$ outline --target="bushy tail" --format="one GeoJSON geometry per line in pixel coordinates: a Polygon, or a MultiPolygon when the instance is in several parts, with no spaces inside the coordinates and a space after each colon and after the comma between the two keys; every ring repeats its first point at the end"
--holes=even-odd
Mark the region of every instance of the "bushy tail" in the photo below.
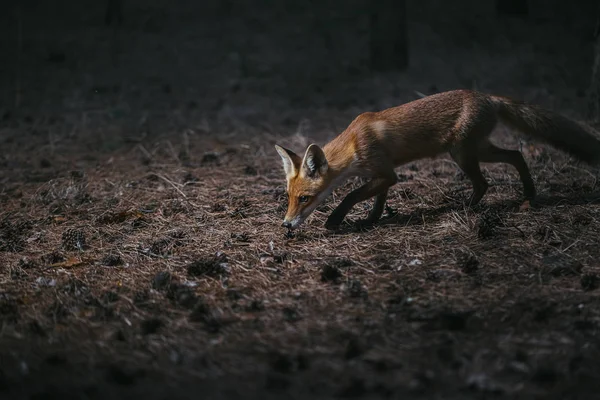
{"type": "Polygon", "coordinates": [[[554,112],[536,106],[530,105],[507,98],[498,96],[491,96],[491,100],[496,104],[500,120],[531,137],[541,140],[571,155],[576,158],[589,164],[600,164],[600,134],[596,131],[575,121],[554,112]]]}

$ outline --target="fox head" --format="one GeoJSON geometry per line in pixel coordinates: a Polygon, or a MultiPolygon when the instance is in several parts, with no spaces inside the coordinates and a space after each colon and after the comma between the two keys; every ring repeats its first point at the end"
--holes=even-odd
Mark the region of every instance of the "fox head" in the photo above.
{"type": "Polygon", "coordinates": [[[294,229],[298,227],[330,193],[331,182],[329,165],[325,154],[321,148],[315,144],[311,144],[307,149],[303,158],[299,156],[292,151],[277,145],[275,147],[282,160],[287,182],[288,204],[287,212],[282,226],[287,228],[294,229]]]}

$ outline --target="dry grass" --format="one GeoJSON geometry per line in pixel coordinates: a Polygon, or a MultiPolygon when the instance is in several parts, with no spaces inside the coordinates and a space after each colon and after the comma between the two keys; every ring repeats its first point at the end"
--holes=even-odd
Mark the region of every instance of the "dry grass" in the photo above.
{"type": "MultiPolygon", "coordinates": [[[[269,151],[275,139],[266,137],[260,143],[240,139],[220,151],[204,138],[180,143],[146,143],[97,161],[97,167],[63,173],[47,182],[19,185],[18,195],[5,196],[1,228],[6,269],[2,281],[3,341],[27,338],[27,343],[51,343],[65,363],[109,371],[109,382],[149,382],[154,370],[176,383],[190,374],[200,378],[266,373],[266,384],[291,388],[307,379],[322,390],[417,392],[452,387],[504,393],[533,393],[546,387],[570,388],[581,379],[571,363],[592,363],[597,350],[579,351],[596,331],[599,241],[596,228],[600,212],[595,179],[597,172],[546,149],[530,161],[540,192],[540,207],[519,211],[520,186],[514,171],[495,165],[486,170],[492,186],[482,205],[472,210],[462,205],[471,187],[447,158],[416,163],[400,170],[401,182],[392,190],[384,220],[369,231],[355,231],[350,224],[335,234],[321,227],[334,204],[358,182],[347,182],[293,238],[279,227],[285,208],[282,173],[277,156],[269,151]],[[193,155],[185,166],[171,156],[185,145],[193,155]],[[74,348],[97,361],[88,361],[72,355],[74,348]],[[121,359],[135,371],[113,369],[121,359]],[[491,364],[486,357],[500,360],[491,364]]],[[[49,361],[33,359],[18,351],[12,361],[25,356],[30,369],[43,370],[49,361]]],[[[349,217],[352,221],[364,217],[367,209],[359,205],[349,217]]]]}
{"type": "MultiPolygon", "coordinates": [[[[281,55],[277,52],[301,36],[294,28],[308,17],[300,12],[269,27],[281,35],[266,36],[261,20],[270,16],[259,9],[247,27],[235,19],[226,24],[228,37],[210,19],[185,30],[177,22],[197,11],[192,2],[172,11],[160,3],[132,6],[129,23],[119,33],[123,46],[115,68],[106,67],[113,31],[92,24],[91,15],[55,34],[53,52],[71,49],[65,65],[36,69],[35,51],[23,53],[22,109],[0,115],[0,263],[0,397],[62,395],[80,398],[185,398],[206,392],[225,398],[315,398],[337,396],[464,399],[495,395],[506,398],[588,398],[598,392],[600,251],[598,170],[578,164],[551,148],[517,141],[500,128],[497,139],[504,146],[523,149],[540,193],[538,205],[521,211],[521,186],[513,169],[500,165],[487,165],[484,172],[492,185],[482,204],[472,210],[463,204],[472,187],[447,156],[398,168],[400,181],[391,191],[384,219],[372,229],[360,232],[347,223],[339,233],[322,228],[329,212],[359,181],[350,181],[334,193],[295,236],[280,228],[286,205],[283,171],[273,146],[276,142],[301,152],[310,142],[323,143],[344,128],[358,112],[397,104],[437,90],[477,85],[480,89],[524,98],[577,116],[583,100],[578,93],[586,68],[576,44],[586,25],[578,22],[571,30],[506,22],[506,33],[529,36],[535,43],[562,43],[563,54],[491,34],[484,16],[473,49],[464,47],[473,26],[451,31],[447,17],[435,23],[426,8],[414,10],[413,67],[404,75],[337,74],[317,44],[281,55]],[[99,43],[94,54],[86,52],[92,39],[99,43]],[[70,69],[71,57],[79,57],[76,73],[70,69]]],[[[33,23],[24,9],[24,49],[30,49],[33,23]]],[[[348,219],[356,221],[368,213],[369,204],[357,206],[348,219]]],[[[346,48],[363,45],[346,37],[346,48]]],[[[360,52],[352,50],[346,60],[353,62],[360,52]]]]}

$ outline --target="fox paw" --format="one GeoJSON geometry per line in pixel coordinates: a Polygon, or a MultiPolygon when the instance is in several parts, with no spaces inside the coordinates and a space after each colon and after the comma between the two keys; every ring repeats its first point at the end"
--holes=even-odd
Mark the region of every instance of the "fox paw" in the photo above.
{"type": "Polygon", "coordinates": [[[355,228],[360,229],[365,229],[373,227],[377,220],[369,219],[362,219],[364,220],[359,220],[357,221],[353,224],[355,228]]]}
{"type": "Polygon", "coordinates": [[[342,220],[341,219],[337,217],[332,215],[327,220],[325,224],[325,228],[329,230],[337,230],[341,224],[342,220]]]}
{"type": "Polygon", "coordinates": [[[326,229],[331,230],[336,230],[339,228],[340,224],[339,222],[333,222],[327,221],[324,226],[325,226],[326,229]]]}

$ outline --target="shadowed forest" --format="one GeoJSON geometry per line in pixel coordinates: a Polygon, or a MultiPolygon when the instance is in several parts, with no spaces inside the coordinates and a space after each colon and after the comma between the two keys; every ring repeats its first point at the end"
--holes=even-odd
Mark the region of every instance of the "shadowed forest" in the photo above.
{"type": "MultiPolygon", "coordinates": [[[[0,16],[0,399],[196,399],[318,399],[322,398],[425,399],[594,399],[600,389],[600,208],[599,169],[576,161],[557,150],[499,126],[493,140],[506,148],[522,150],[540,196],[533,207],[522,208],[522,186],[516,171],[505,164],[482,164],[490,188],[481,203],[472,209],[465,204],[473,186],[448,155],[397,167],[398,183],[391,188],[382,220],[367,230],[345,223],[337,233],[324,229],[324,221],[345,195],[362,183],[357,178],[344,183],[297,231],[289,232],[281,226],[287,207],[285,176],[275,143],[302,153],[310,143],[326,144],[362,112],[381,110],[447,90],[473,89],[537,104],[577,120],[594,123],[595,60],[598,8],[597,1],[361,1],[196,1],[132,0],[100,2],[10,1],[0,16]],[[397,37],[406,39],[404,48],[388,44],[397,37]]],[[[365,217],[373,202],[368,200],[351,210],[350,222],[365,217]]]]}

